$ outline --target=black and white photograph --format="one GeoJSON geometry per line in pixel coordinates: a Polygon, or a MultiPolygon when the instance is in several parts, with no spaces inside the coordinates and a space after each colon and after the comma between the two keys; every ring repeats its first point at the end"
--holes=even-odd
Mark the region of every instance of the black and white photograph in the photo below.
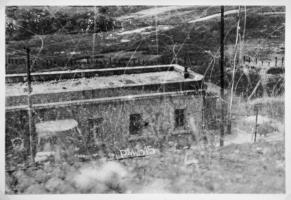
{"type": "Polygon", "coordinates": [[[5,195],[72,194],[215,194],[286,194],[285,119],[285,50],[286,6],[275,2],[271,5],[220,5],[216,4],[194,5],[175,4],[163,5],[145,4],[104,5],[100,4],[86,5],[42,5],[5,5],[5,31],[4,45],[5,75],[2,81],[5,86],[5,110],[4,127],[5,149],[4,156],[5,195]]]}

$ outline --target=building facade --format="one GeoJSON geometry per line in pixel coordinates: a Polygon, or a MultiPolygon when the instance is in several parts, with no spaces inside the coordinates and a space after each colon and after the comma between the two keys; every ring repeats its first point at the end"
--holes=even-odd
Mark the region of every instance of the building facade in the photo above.
{"type": "MultiPolygon", "coordinates": [[[[162,65],[160,66],[153,66],[126,68],[121,68],[67,72],[38,73],[31,76],[34,81],[32,85],[34,90],[31,96],[33,104],[33,124],[51,120],[72,119],[76,120],[87,145],[104,144],[115,149],[130,148],[137,144],[154,146],[174,141],[179,144],[186,145],[200,138],[204,122],[212,115],[203,111],[212,109],[210,105],[215,106],[215,98],[205,98],[206,93],[203,83],[203,76],[188,70],[189,77],[184,79],[184,67],[177,65],[162,65]],[[212,101],[207,106],[205,101],[212,101]]],[[[12,140],[16,138],[23,138],[24,148],[29,148],[27,102],[27,95],[16,88],[25,85],[25,75],[11,75],[6,77],[6,151],[13,148],[12,140]]],[[[32,138],[37,142],[37,135],[35,131],[32,138]]]]}

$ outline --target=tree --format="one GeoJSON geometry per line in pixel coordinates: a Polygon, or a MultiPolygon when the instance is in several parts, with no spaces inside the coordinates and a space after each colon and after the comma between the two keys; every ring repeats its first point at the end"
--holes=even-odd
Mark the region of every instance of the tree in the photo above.
{"type": "Polygon", "coordinates": [[[54,32],[52,24],[53,24],[54,18],[49,15],[51,14],[47,11],[48,10],[35,8],[31,9],[23,9],[9,8],[6,13],[8,17],[10,17],[15,20],[15,23],[13,28],[9,23],[7,27],[6,26],[7,31],[12,38],[10,39],[22,40],[30,38],[33,35],[42,35],[49,34],[54,32]]]}
{"type": "Polygon", "coordinates": [[[69,19],[69,17],[66,13],[60,12],[59,11],[55,13],[54,22],[53,20],[52,29],[56,32],[60,32],[65,30],[64,28],[66,24],[69,19]]]}
{"type": "Polygon", "coordinates": [[[11,7],[7,7],[6,12],[7,19],[6,22],[6,32],[8,40],[24,40],[29,38],[34,35],[45,35],[54,33],[59,31],[63,31],[66,33],[78,33],[86,31],[93,33],[111,31],[114,27],[114,21],[109,15],[109,7],[99,7],[98,12],[92,12],[77,13],[71,16],[59,11],[52,15],[50,13],[47,9],[40,9],[39,7],[27,8],[11,7]],[[17,23],[11,23],[15,21],[17,23]]]}

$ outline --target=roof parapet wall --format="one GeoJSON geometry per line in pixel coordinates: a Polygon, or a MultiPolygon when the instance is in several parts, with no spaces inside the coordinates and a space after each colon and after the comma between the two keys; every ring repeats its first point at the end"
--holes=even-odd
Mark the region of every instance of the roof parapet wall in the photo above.
{"type": "MultiPolygon", "coordinates": [[[[96,76],[107,76],[127,74],[135,74],[155,72],[168,71],[178,71],[182,73],[184,71],[184,67],[174,64],[168,65],[161,65],[147,66],[125,67],[117,68],[95,69],[76,70],[70,71],[58,71],[46,72],[32,73],[31,76],[32,81],[43,81],[62,80],[69,79],[84,78],[88,78],[96,76]]],[[[11,83],[26,82],[26,76],[28,75],[21,73],[23,74],[7,74],[5,77],[5,83],[11,83]]],[[[189,70],[189,73],[195,76],[200,75],[189,70]]]]}

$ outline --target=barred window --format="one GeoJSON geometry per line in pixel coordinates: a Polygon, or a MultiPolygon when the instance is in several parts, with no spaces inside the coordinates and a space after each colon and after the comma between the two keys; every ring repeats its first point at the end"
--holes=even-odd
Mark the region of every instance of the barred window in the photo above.
{"type": "Polygon", "coordinates": [[[92,119],[88,119],[89,136],[88,137],[89,143],[95,141],[93,140],[99,139],[103,140],[103,136],[101,131],[101,127],[103,122],[103,118],[90,118],[92,119]]]}
{"type": "Polygon", "coordinates": [[[185,109],[176,109],[175,112],[175,127],[180,127],[185,125],[185,109]]]}

